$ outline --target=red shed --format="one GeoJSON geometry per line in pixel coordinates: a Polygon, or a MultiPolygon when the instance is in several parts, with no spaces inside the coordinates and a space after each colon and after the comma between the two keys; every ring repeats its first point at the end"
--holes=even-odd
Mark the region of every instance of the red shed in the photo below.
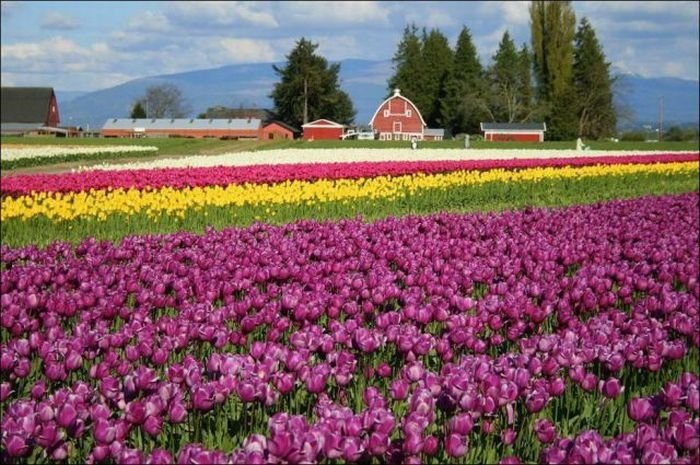
{"type": "Polygon", "coordinates": [[[544,141],[544,133],[546,130],[546,126],[544,122],[538,123],[482,123],[480,125],[483,132],[485,141],[508,141],[531,142],[540,142],[544,141]]]}
{"type": "Polygon", "coordinates": [[[263,139],[294,139],[295,134],[299,132],[297,129],[284,123],[280,121],[271,121],[263,127],[263,139]]]}
{"type": "Polygon", "coordinates": [[[369,124],[375,132],[379,132],[379,140],[411,140],[415,137],[418,140],[423,140],[424,136],[424,130],[427,126],[416,106],[408,99],[400,94],[400,89],[395,89],[393,95],[382,102],[371,119],[369,124]]]}
{"type": "Polygon", "coordinates": [[[342,138],[345,126],[341,124],[325,119],[319,119],[303,125],[302,126],[304,140],[324,140],[333,139],[337,140],[342,138]]]}

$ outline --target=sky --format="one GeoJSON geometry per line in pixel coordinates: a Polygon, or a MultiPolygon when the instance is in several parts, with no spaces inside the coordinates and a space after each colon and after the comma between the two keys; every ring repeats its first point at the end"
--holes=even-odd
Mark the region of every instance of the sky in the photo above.
{"type": "MultiPolygon", "coordinates": [[[[437,28],[454,44],[463,25],[469,28],[483,65],[488,65],[504,32],[508,30],[517,44],[530,43],[528,2],[392,2],[388,1],[296,2],[69,2],[1,1],[0,72],[3,86],[49,86],[58,90],[92,91],[111,87],[136,78],[244,63],[282,61],[302,35],[319,44],[318,53],[333,61],[351,58],[391,60],[406,25],[413,22],[420,28],[437,28]]],[[[586,16],[593,25],[607,58],[616,71],[650,77],[672,77],[699,80],[699,1],[670,2],[613,2],[573,1],[577,21],[586,16]]]]}

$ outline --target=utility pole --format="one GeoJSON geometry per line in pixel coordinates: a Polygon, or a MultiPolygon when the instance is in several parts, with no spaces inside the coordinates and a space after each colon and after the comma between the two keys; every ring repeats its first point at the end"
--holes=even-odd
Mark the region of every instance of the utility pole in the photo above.
{"type": "Polygon", "coordinates": [[[308,80],[305,76],[304,81],[304,101],[303,116],[303,120],[304,124],[308,124],[308,107],[307,103],[308,97],[307,98],[308,86],[308,80]]]}
{"type": "Polygon", "coordinates": [[[661,141],[663,140],[663,97],[662,95],[659,99],[658,113],[659,117],[659,131],[658,140],[661,141]]]}

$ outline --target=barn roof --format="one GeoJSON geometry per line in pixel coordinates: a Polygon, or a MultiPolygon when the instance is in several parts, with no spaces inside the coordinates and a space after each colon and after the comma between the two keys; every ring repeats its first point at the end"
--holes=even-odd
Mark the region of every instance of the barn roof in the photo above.
{"type": "Polygon", "coordinates": [[[47,122],[51,98],[54,94],[53,88],[49,87],[1,87],[0,105],[1,123],[38,123],[42,125],[47,122]]]}
{"type": "Polygon", "coordinates": [[[339,123],[326,119],[319,119],[302,125],[302,128],[307,127],[331,127],[344,128],[345,126],[339,123]]]}
{"type": "Polygon", "coordinates": [[[444,137],[445,130],[441,128],[426,128],[424,131],[424,136],[431,136],[435,137],[437,136],[444,137]]]}
{"type": "Polygon", "coordinates": [[[546,131],[546,126],[544,122],[534,123],[495,123],[483,122],[480,123],[482,132],[483,131],[546,131]]]}
{"type": "Polygon", "coordinates": [[[122,130],[132,130],[136,128],[142,128],[146,130],[255,130],[259,129],[261,125],[261,120],[256,118],[245,119],[241,118],[225,119],[183,119],[179,118],[173,119],[168,118],[158,119],[145,119],[115,118],[107,120],[102,129],[105,130],[115,129],[122,130]]]}
{"type": "Polygon", "coordinates": [[[295,133],[300,133],[299,129],[293,127],[281,121],[277,120],[271,120],[265,124],[265,128],[266,127],[270,125],[275,124],[287,129],[295,133]]]}
{"type": "Polygon", "coordinates": [[[383,101],[377,108],[374,114],[370,120],[369,125],[372,126],[373,122],[380,110],[384,105],[386,103],[391,100],[395,98],[399,98],[404,100],[413,106],[421,121],[423,126],[426,127],[427,125],[424,120],[418,108],[414,103],[404,96],[400,95],[400,89],[396,88],[398,89],[394,89],[394,94],[388,98],[383,101]]]}

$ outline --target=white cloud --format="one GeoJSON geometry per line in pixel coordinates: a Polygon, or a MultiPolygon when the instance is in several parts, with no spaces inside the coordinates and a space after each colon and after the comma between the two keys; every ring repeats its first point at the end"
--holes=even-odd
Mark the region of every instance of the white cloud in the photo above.
{"type": "Polygon", "coordinates": [[[146,12],[140,13],[130,18],[127,24],[127,28],[131,31],[144,32],[167,32],[171,30],[171,25],[169,20],[164,13],[160,12],[144,11],[146,12]]]}
{"type": "Polygon", "coordinates": [[[52,11],[47,14],[42,22],[42,28],[50,30],[76,30],[80,25],[77,19],[64,13],[56,11],[52,11]]]}
{"type": "Polygon", "coordinates": [[[277,4],[281,9],[278,17],[295,24],[312,24],[316,26],[348,24],[363,24],[388,25],[390,12],[381,2],[369,1],[329,1],[325,2],[303,1],[296,2],[281,2],[277,4]]]}
{"type": "Polygon", "coordinates": [[[269,12],[256,9],[259,5],[251,2],[225,1],[203,1],[201,2],[176,2],[172,4],[172,9],[167,12],[172,19],[180,23],[200,23],[221,26],[229,26],[237,24],[244,24],[261,27],[276,28],[279,24],[273,15],[269,12]]]}
{"type": "Polygon", "coordinates": [[[696,22],[698,11],[698,2],[692,1],[606,1],[604,2],[598,1],[575,2],[574,8],[584,10],[597,11],[602,12],[608,15],[612,15],[621,13],[642,16],[663,14],[665,16],[679,16],[683,17],[694,13],[696,22]]]}
{"type": "Polygon", "coordinates": [[[270,43],[266,41],[247,39],[230,38],[220,39],[219,44],[225,53],[225,57],[236,63],[246,63],[267,62],[274,61],[276,55],[270,43]]]}
{"type": "Polygon", "coordinates": [[[504,1],[500,2],[491,3],[491,7],[496,7],[501,13],[506,22],[510,25],[528,25],[530,20],[529,6],[531,2],[527,1],[504,1]]]}

